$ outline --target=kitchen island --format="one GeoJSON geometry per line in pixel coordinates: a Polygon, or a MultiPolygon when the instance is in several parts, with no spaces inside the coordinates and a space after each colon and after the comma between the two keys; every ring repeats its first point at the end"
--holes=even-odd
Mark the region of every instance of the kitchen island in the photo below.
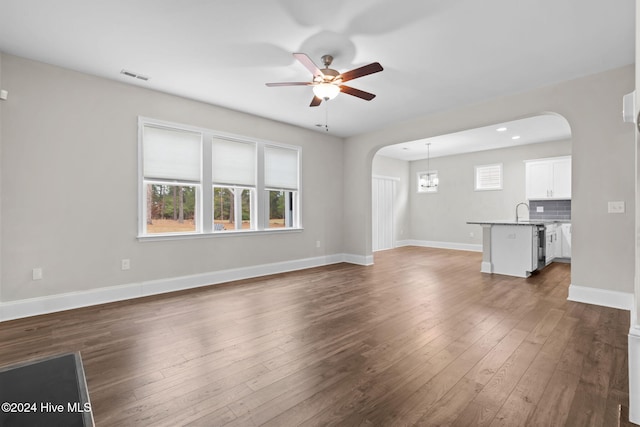
{"type": "Polygon", "coordinates": [[[534,221],[505,221],[487,221],[467,222],[467,224],[476,224],[481,226],[483,230],[483,257],[480,272],[501,274],[527,278],[533,272],[545,266],[544,235],[545,226],[551,222],[542,220],[534,221]]]}

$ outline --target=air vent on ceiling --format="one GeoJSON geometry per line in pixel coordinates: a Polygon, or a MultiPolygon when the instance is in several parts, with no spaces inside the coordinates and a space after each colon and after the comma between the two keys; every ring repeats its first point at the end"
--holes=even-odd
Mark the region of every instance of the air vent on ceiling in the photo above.
{"type": "Polygon", "coordinates": [[[133,72],[125,69],[122,69],[120,73],[127,76],[145,81],[149,81],[147,80],[151,79],[147,76],[136,73],[133,72]]]}

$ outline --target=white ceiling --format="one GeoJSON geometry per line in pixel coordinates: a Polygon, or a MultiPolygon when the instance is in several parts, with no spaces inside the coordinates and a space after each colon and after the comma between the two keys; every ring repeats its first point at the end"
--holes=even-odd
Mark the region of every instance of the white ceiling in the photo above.
{"type": "Polygon", "coordinates": [[[268,88],[264,82],[311,80],[309,72],[291,57],[292,52],[305,52],[318,64],[323,53],[335,56],[333,67],[342,72],[378,60],[386,70],[350,82],[351,86],[378,94],[370,103],[343,93],[328,103],[329,133],[344,137],[379,129],[397,122],[634,63],[634,0],[573,0],[324,0],[320,2],[297,0],[0,0],[0,51],[120,81],[175,94],[323,132],[316,124],[325,124],[326,107],[308,108],[312,95],[309,86],[268,88]],[[148,83],[119,74],[122,68],[150,77],[148,83]]]}
{"type": "Polygon", "coordinates": [[[565,140],[571,138],[571,132],[570,125],[564,117],[554,114],[546,114],[532,117],[454,133],[450,134],[393,145],[381,148],[376,154],[408,161],[424,159],[428,156],[432,158],[522,145],[565,140]]]}

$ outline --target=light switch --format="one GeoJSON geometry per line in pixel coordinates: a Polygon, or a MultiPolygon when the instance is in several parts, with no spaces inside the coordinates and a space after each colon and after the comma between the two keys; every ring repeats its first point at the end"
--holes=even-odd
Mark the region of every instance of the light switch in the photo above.
{"type": "Polygon", "coordinates": [[[617,214],[625,213],[625,202],[623,201],[612,201],[608,202],[608,213],[619,213],[617,214]]]}

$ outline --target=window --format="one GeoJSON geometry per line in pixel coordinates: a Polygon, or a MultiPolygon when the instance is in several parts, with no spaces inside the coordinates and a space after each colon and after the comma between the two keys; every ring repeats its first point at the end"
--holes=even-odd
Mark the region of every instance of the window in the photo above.
{"type": "Polygon", "coordinates": [[[139,208],[139,233],[140,237],[161,235],[210,234],[300,228],[299,188],[300,148],[223,134],[214,131],[187,127],[140,117],[139,121],[140,185],[139,208]]]}
{"type": "Polygon", "coordinates": [[[475,166],[475,191],[492,190],[502,190],[502,164],[494,164],[490,165],[475,166]]]}
{"type": "Polygon", "coordinates": [[[213,187],[213,232],[235,230],[252,230],[256,228],[252,221],[253,215],[251,215],[252,210],[253,190],[239,187],[213,187]]]}
{"type": "Polygon", "coordinates": [[[438,175],[438,171],[428,171],[424,172],[417,172],[417,185],[418,193],[432,193],[437,192],[439,182],[438,175]]]}
{"type": "Polygon", "coordinates": [[[292,227],[297,223],[296,214],[298,182],[298,156],[297,151],[286,148],[274,146],[266,146],[264,152],[265,177],[264,177],[266,197],[268,201],[267,212],[265,216],[268,220],[266,224],[267,228],[288,228],[292,227]]]}
{"type": "Polygon", "coordinates": [[[201,173],[201,135],[196,133],[152,126],[145,126],[143,130],[143,138],[145,142],[143,146],[144,165],[143,170],[143,181],[145,202],[144,223],[145,234],[198,232],[199,228],[197,221],[197,213],[200,205],[199,196],[201,185],[200,179],[201,173]]]}
{"type": "Polygon", "coordinates": [[[212,138],[212,145],[213,221],[213,231],[244,230],[252,230],[256,228],[254,212],[255,208],[254,204],[256,187],[256,143],[219,138],[212,138]]]}
{"type": "Polygon", "coordinates": [[[177,185],[169,183],[155,183],[147,182],[146,185],[148,209],[146,219],[147,233],[152,234],[178,232],[176,233],[197,232],[196,213],[196,196],[198,187],[191,185],[177,185]]]}

